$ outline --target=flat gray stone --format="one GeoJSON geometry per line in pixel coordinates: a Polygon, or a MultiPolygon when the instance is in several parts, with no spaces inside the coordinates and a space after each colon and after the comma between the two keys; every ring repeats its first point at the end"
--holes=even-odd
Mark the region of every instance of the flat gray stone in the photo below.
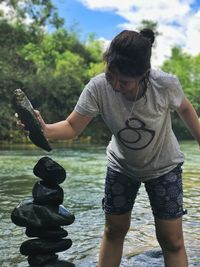
{"type": "Polygon", "coordinates": [[[55,261],[58,257],[58,255],[54,254],[40,254],[36,255],[29,255],[28,258],[28,262],[30,265],[31,266],[43,266],[43,265],[48,263],[49,262],[55,261]]]}
{"type": "Polygon", "coordinates": [[[19,226],[23,227],[48,228],[52,228],[67,225],[69,225],[73,223],[75,219],[75,216],[68,211],[63,205],[59,205],[59,207],[37,205],[33,203],[33,199],[23,200],[12,212],[11,215],[11,219],[13,223],[19,226]]]}
{"type": "Polygon", "coordinates": [[[68,235],[68,232],[64,229],[60,227],[54,228],[45,228],[47,227],[41,228],[37,228],[29,227],[27,228],[26,229],[25,234],[29,237],[37,237],[45,239],[51,239],[51,240],[64,238],[65,237],[68,235]]]}
{"type": "Polygon", "coordinates": [[[68,249],[72,246],[72,240],[70,239],[63,239],[55,241],[40,239],[32,239],[25,241],[21,244],[20,248],[20,252],[21,254],[26,256],[30,255],[45,254],[51,254],[67,250],[68,249]]]}

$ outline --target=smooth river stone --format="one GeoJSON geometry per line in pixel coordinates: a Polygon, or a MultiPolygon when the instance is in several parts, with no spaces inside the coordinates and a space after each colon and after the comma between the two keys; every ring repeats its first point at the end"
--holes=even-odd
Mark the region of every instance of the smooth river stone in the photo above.
{"type": "Polygon", "coordinates": [[[34,201],[35,204],[46,205],[57,205],[57,206],[63,203],[64,196],[64,192],[62,188],[58,185],[56,185],[53,187],[51,187],[51,188],[45,185],[44,181],[36,182],[32,190],[32,194],[34,201]]]}
{"type": "Polygon", "coordinates": [[[73,223],[75,219],[75,216],[68,211],[63,205],[59,205],[58,207],[52,206],[44,206],[38,205],[33,203],[33,199],[28,199],[30,200],[25,200],[20,203],[12,212],[11,215],[11,219],[13,223],[17,225],[22,227],[51,228],[67,225],[69,225],[73,223]]]}
{"type": "Polygon", "coordinates": [[[33,173],[38,177],[42,179],[47,183],[51,185],[52,184],[59,184],[63,182],[65,180],[66,176],[66,172],[64,168],[56,162],[50,158],[48,157],[42,157],[33,168],[33,173]]]}
{"type": "Polygon", "coordinates": [[[63,239],[55,241],[56,240],[53,241],[41,239],[31,239],[23,242],[20,247],[20,252],[21,254],[26,256],[30,255],[43,254],[51,254],[64,251],[68,249],[72,246],[72,240],[70,239],[63,239]]]}
{"type": "Polygon", "coordinates": [[[36,228],[30,227],[32,228],[27,227],[26,230],[25,234],[29,237],[37,237],[45,239],[52,239],[50,240],[56,239],[60,239],[66,237],[68,234],[68,232],[64,229],[60,227],[49,229],[45,227],[46,228],[36,228]]]}
{"type": "MultiPolygon", "coordinates": [[[[46,264],[41,266],[44,267],[75,267],[75,266],[74,264],[67,261],[61,260],[57,259],[59,260],[49,262],[46,264]]],[[[33,267],[37,267],[39,266],[35,266],[33,267]]]]}
{"type": "Polygon", "coordinates": [[[51,262],[56,260],[58,257],[58,255],[54,254],[40,254],[36,255],[29,255],[28,258],[28,262],[30,266],[44,266],[42,265],[46,264],[51,261],[51,262]]]}

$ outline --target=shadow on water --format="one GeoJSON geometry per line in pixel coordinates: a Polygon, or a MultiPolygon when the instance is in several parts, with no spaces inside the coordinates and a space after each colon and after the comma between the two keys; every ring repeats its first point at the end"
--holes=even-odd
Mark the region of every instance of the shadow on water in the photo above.
{"type": "MultiPolygon", "coordinates": [[[[75,214],[76,218],[75,222],[66,228],[73,242],[73,246],[68,250],[59,254],[60,258],[64,258],[76,264],[76,267],[95,267],[97,264],[97,257],[99,249],[99,245],[103,231],[104,215],[101,206],[101,201],[103,193],[106,159],[105,154],[105,147],[89,145],[91,146],[54,147],[54,151],[48,154],[38,149],[18,148],[4,148],[0,150],[0,180],[1,184],[0,191],[1,202],[0,209],[0,266],[5,267],[27,267],[28,265],[25,257],[19,254],[19,248],[21,243],[27,239],[24,233],[24,229],[16,226],[10,221],[10,215],[13,209],[21,200],[30,196],[32,188],[37,179],[33,174],[32,169],[37,162],[42,156],[49,155],[66,169],[67,173],[67,178],[62,185],[65,195],[64,204],[69,210],[75,214]]],[[[144,188],[145,187],[141,187],[132,215],[132,221],[130,229],[125,242],[124,251],[121,267],[147,267],[152,266],[159,267],[163,267],[163,258],[157,242],[155,238],[153,217],[151,211],[144,188]]],[[[200,170],[199,159],[200,159],[198,146],[193,142],[184,142],[181,145],[185,155],[186,161],[183,167],[184,193],[184,198],[185,206],[188,210],[188,214],[184,218],[184,227],[185,241],[190,262],[190,267],[196,266],[200,266],[200,189],[200,170]]]]}

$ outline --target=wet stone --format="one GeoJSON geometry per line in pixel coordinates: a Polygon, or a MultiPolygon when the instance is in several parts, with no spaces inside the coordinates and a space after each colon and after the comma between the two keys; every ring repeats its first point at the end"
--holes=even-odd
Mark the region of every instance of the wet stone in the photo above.
{"type": "Polygon", "coordinates": [[[56,240],[50,241],[51,240],[37,239],[32,239],[24,241],[21,245],[20,250],[20,252],[21,254],[26,256],[30,255],[43,254],[51,254],[59,252],[64,251],[70,248],[72,244],[72,240],[70,239],[63,239],[55,241],[56,240]]]}
{"type": "Polygon", "coordinates": [[[44,266],[42,265],[46,264],[51,261],[51,262],[56,260],[58,257],[58,255],[54,254],[40,254],[36,255],[29,255],[28,258],[28,262],[30,266],[44,266]]]}
{"type": "Polygon", "coordinates": [[[58,209],[58,213],[63,216],[66,217],[73,215],[62,205],[59,205],[58,209]]]}
{"type": "Polygon", "coordinates": [[[46,186],[44,182],[42,181],[35,183],[34,188],[33,186],[32,194],[34,201],[35,204],[46,205],[57,205],[57,206],[63,203],[64,196],[64,192],[62,188],[58,185],[54,185],[56,186],[49,188],[51,187],[46,186]]]}
{"type": "Polygon", "coordinates": [[[29,237],[38,237],[44,239],[51,239],[51,240],[64,238],[65,237],[68,235],[68,232],[64,229],[60,227],[54,228],[49,228],[49,229],[45,227],[46,228],[36,228],[30,227],[32,228],[27,227],[26,230],[25,234],[29,237]]]}
{"type": "Polygon", "coordinates": [[[74,264],[67,261],[61,260],[57,260],[51,263],[50,261],[46,266],[46,264],[42,267],[75,267],[75,266],[74,264]]]}
{"type": "Polygon", "coordinates": [[[28,199],[30,200],[25,200],[20,203],[12,212],[11,215],[11,219],[13,223],[19,226],[25,227],[48,228],[58,227],[60,226],[69,225],[73,223],[75,219],[74,215],[69,212],[63,205],[59,205],[58,207],[52,206],[44,206],[38,205],[33,203],[33,199],[28,199]]]}
{"type": "Polygon", "coordinates": [[[41,128],[41,126],[34,112],[33,106],[25,94],[21,89],[16,89],[14,92],[13,99],[12,103],[15,110],[17,112],[20,119],[25,126],[27,128],[25,129],[29,131],[29,137],[32,142],[39,147],[47,151],[51,151],[51,148],[41,128]]]}
{"type": "Polygon", "coordinates": [[[48,157],[42,157],[33,168],[33,173],[38,177],[42,179],[48,184],[52,185],[53,184],[59,184],[63,182],[65,180],[66,176],[66,172],[64,168],[56,162],[50,158],[48,157]]]}
{"type": "Polygon", "coordinates": [[[60,226],[69,225],[73,223],[76,217],[72,214],[62,205],[64,197],[64,190],[58,185],[65,180],[66,176],[65,169],[49,157],[43,157],[38,161],[33,170],[34,174],[41,179],[40,181],[35,183],[32,190],[32,198],[26,199],[24,200],[15,207],[11,214],[11,219],[14,224],[26,228],[25,234],[32,239],[23,242],[20,247],[20,253],[23,255],[28,256],[28,262],[31,267],[75,267],[74,264],[67,261],[58,259],[58,255],[55,254],[69,249],[72,245],[72,240],[66,238],[68,232],[60,226]]]}
{"type": "MultiPolygon", "coordinates": [[[[164,266],[163,254],[162,253],[160,249],[155,249],[157,248],[149,250],[146,251],[146,250],[135,256],[130,257],[126,258],[124,256],[124,260],[122,266],[129,266],[146,267],[150,267],[148,266],[157,267],[164,266]]],[[[80,267],[82,267],[82,263],[81,262],[80,267]]]]}

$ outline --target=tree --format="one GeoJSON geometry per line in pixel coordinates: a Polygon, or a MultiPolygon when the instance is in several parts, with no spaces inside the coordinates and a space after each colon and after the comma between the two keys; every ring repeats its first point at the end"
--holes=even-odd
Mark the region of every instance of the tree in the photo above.
{"type": "MultiPolygon", "coordinates": [[[[200,86],[199,88],[200,80],[200,54],[193,56],[185,52],[179,47],[174,47],[172,50],[171,57],[163,63],[162,69],[167,72],[174,74],[178,77],[186,95],[189,98],[197,112],[200,113],[200,86]]],[[[176,133],[179,137],[184,138],[190,138],[191,136],[178,118],[178,117],[175,113],[173,116],[173,125],[176,133]]]]}
{"type": "Polygon", "coordinates": [[[65,118],[67,114],[72,111],[81,92],[84,86],[90,77],[90,70],[94,73],[100,72],[102,51],[99,42],[91,39],[86,45],[80,41],[76,32],[67,30],[63,28],[55,29],[52,33],[45,32],[43,26],[48,22],[51,17],[46,10],[40,8],[42,5],[47,8],[51,9],[50,1],[24,1],[26,6],[20,6],[21,1],[6,1],[14,11],[16,19],[11,20],[1,17],[0,22],[0,118],[1,122],[0,129],[0,140],[13,140],[19,131],[15,130],[14,111],[11,104],[13,90],[20,87],[29,97],[34,107],[39,109],[42,113],[47,122],[57,121],[65,118]],[[26,24],[25,19],[28,13],[29,19],[32,15],[33,22],[26,24]]]}
{"type": "Polygon", "coordinates": [[[88,77],[92,77],[98,74],[103,72],[105,68],[103,60],[103,48],[104,44],[103,41],[96,39],[94,33],[90,33],[86,42],[86,48],[88,52],[90,55],[90,62],[87,71],[88,77]]]}
{"type": "MultiPolygon", "coordinates": [[[[48,25],[52,25],[56,30],[64,25],[64,19],[63,19],[59,17],[57,9],[53,4],[51,0],[4,0],[4,4],[6,4],[10,9],[9,20],[12,21],[17,24],[28,24],[30,28],[32,28],[33,31],[37,31],[48,25]]],[[[4,16],[6,14],[2,14],[4,18],[4,16]]]]}
{"type": "Polygon", "coordinates": [[[183,50],[179,47],[174,47],[172,50],[171,57],[163,63],[162,69],[167,72],[169,72],[177,76],[178,77],[185,92],[187,96],[193,104],[199,113],[200,111],[200,90],[199,86],[200,82],[200,54],[196,55],[198,56],[193,56],[187,53],[183,52],[183,50]]]}

